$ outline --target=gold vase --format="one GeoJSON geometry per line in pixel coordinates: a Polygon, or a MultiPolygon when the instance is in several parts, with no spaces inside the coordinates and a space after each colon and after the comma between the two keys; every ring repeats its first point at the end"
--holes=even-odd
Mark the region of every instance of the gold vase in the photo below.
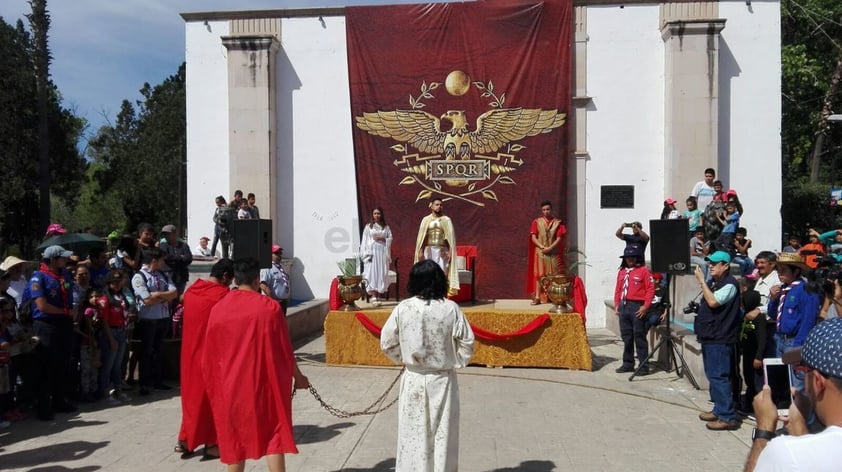
{"type": "Polygon", "coordinates": [[[361,285],[362,279],[362,275],[355,275],[351,276],[338,276],[337,278],[339,283],[338,288],[339,296],[345,304],[342,309],[345,311],[355,311],[359,309],[354,302],[362,297],[364,293],[363,289],[361,285]]]}
{"type": "Polygon", "coordinates": [[[547,295],[547,297],[555,306],[549,311],[552,313],[564,313],[572,311],[567,302],[570,300],[572,281],[567,275],[551,275],[540,278],[540,283],[542,288],[547,295]]]}

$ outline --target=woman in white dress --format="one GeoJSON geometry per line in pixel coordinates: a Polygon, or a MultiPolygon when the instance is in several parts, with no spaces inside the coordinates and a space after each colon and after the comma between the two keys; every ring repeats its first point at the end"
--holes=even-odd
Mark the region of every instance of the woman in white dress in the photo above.
{"type": "Polygon", "coordinates": [[[456,303],[446,298],[448,287],[447,278],[439,266],[431,260],[424,260],[414,265],[409,276],[408,290],[412,297],[399,303],[383,326],[381,333],[381,349],[393,362],[405,364],[405,370],[401,378],[398,417],[398,441],[395,472],[449,472],[458,470],[459,422],[459,391],[455,369],[467,366],[474,350],[474,334],[462,311],[456,303]]]}
{"type": "Polygon", "coordinates": [[[374,208],[372,215],[372,219],[364,228],[361,240],[360,255],[364,265],[363,278],[366,282],[367,291],[372,298],[371,303],[376,306],[380,306],[379,295],[388,291],[388,276],[389,266],[391,262],[390,251],[392,240],[391,230],[386,223],[385,216],[381,208],[374,208]]]}

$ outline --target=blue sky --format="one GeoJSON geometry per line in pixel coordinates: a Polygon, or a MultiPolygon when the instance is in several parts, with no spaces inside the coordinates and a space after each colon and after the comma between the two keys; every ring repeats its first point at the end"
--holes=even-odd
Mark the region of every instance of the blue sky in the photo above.
{"type": "MultiPolygon", "coordinates": [[[[48,0],[48,9],[51,16],[50,45],[53,56],[51,74],[63,97],[64,105],[89,121],[88,135],[92,135],[101,125],[113,122],[123,99],[136,100],[140,98],[138,91],[145,82],[155,85],[176,72],[178,67],[184,60],[184,22],[178,13],[201,11],[294,8],[319,6],[403,3],[420,3],[405,0],[240,0],[236,2],[220,0],[48,0]]],[[[0,15],[5,22],[14,25],[20,17],[29,27],[23,15],[31,11],[27,0],[1,0],[0,15]]]]}

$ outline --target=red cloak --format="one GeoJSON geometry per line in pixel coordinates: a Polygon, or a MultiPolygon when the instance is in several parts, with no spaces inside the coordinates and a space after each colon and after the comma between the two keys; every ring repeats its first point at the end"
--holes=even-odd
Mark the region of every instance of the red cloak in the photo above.
{"type": "Polygon", "coordinates": [[[278,303],[270,298],[249,290],[233,290],[212,308],[206,332],[206,345],[202,364],[217,433],[221,461],[227,465],[272,454],[298,453],[292,433],[291,396],[295,361],[285,319],[278,303]]]}
{"type": "Polygon", "coordinates": [[[199,279],[184,292],[184,314],[180,365],[181,387],[182,421],[178,439],[186,443],[188,450],[193,450],[200,445],[213,445],[217,442],[211,409],[206,390],[206,383],[201,367],[202,357],[205,344],[205,333],[211,308],[229,292],[228,287],[212,282],[199,279]]]}

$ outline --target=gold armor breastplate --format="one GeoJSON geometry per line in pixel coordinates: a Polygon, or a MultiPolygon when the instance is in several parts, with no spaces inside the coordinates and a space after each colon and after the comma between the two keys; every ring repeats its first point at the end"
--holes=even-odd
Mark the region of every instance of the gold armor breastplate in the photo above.
{"type": "Polygon", "coordinates": [[[427,225],[427,229],[425,241],[425,246],[445,246],[445,233],[438,219],[434,219],[427,225]]]}

